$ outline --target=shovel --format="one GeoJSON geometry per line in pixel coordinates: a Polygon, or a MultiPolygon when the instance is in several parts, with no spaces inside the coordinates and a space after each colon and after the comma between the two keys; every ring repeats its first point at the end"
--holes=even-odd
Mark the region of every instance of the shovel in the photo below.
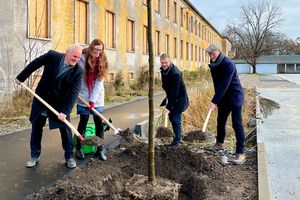
{"type": "MultiPolygon", "coordinates": [[[[78,138],[81,143],[88,145],[98,145],[99,143],[103,143],[103,142],[98,140],[94,138],[89,138],[86,140],[84,140],[84,138],[82,136],[72,124],[66,119],[63,120],[63,121],[75,134],[78,138]]],[[[25,88],[27,90],[42,103],[57,116],[59,115],[58,111],[57,111],[50,105],[28,87],[23,83],[21,83],[21,86],[25,88]]]]}
{"type": "Polygon", "coordinates": [[[202,129],[202,133],[204,133],[206,130],[208,123],[212,110],[213,109],[209,109],[209,111],[207,115],[202,129]]]}
{"type": "MultiPolygon", "coordinates": [[[[115,134],[119,134],[121,130],[120,128],[116,129],[105,117],[94,108],[91,110],[102,119],[109,127],[113,129],[115,134]]],[[[88,103],[83,99],[79,96],[78,95],[78,99],[82,102],[87,106],[89,107],[89,103],[88,103]]]]}
{"type": "Polygon", "coordinates": [[[164,116],[164,127],[167,128],[168,124],[168,112],[166,108],[164,116]]]}

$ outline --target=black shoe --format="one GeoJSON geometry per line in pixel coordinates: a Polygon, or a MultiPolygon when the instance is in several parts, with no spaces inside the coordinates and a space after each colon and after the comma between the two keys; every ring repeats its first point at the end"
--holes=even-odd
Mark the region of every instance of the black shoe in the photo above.
{"type": "Polygon", "coordinates": [[[99,152],[99,156],[98,157],[99,159],[104,161],[108,159],[107,158],[106,155],[105,155],[103,150],[99,152]]]}
{"type": "Polygon", "coordinates": [[[102,147],[100,146],[98,147],[97,148],[97,149],[94,155],[94,158],[97,158],[104,161],[108,159],[107,158],[106,155],[105,155],[102,147]]]}
{"type": "Polygon", "coordinates": [[[76,150],[76,157],[81,160],[82,160],[86,157],[85,156],[83,152],[82,149],[78,149],[80,150],[76,150]]]}

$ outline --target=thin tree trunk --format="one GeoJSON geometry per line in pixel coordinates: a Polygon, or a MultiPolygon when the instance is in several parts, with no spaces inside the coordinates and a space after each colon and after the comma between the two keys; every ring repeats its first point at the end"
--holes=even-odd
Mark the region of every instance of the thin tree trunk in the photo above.
{"type": "Polygon", "coordinates": [[[147,35],[148,39],[149,55],[149,127],[148,131],[149,135],[148,148],[148,170],[149,176],[148,180],[151,182],[155,183],[155,155],[154,146],[155,148],[154,139],[154,125],[153,127],[154,121],[154,107],[153,100],[154,80],[154,61],[153,52],[152,31],[152,13],[151,0],[147,0],[147,14],[148,22],[147,35]]]}

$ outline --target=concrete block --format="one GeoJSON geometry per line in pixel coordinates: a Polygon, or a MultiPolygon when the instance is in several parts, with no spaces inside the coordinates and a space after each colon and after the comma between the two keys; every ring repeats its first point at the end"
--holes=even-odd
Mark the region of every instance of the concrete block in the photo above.
{"type": "MultiPolygon", "coordinates": [[[[149,125],[148,120],[144,120],[146,121],[143,121],[135,125],[135,132],[140,136],[146,138],[148,138],[148,131],[149,125]]],[[[158,127],[162,125],[163,121],[162,114],[161,114],[154,116],[154,129],[155,131],[158,127]]]]}

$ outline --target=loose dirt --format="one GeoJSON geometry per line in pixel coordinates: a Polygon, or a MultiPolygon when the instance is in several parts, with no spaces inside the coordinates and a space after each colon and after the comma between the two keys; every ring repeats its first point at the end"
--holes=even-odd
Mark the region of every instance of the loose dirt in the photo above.
{"type": "MultiPolygon", "coordinates": [[[[230,164],[224,166],[220,162],[219,154],[200,149],[196,146],[186,145],[181,145],[174,147],[165,147],[161,145],[156,145],[155,150],[155,161],[156,177],[166,179],[181,185],[179,189],[178,199],[183,200],[194,200],[207,199],[213,200],[222,199],[232,200],[243,199],[258,200],[257,177],[257,161],[255,150],[247,154],[247,160],[244,165],[239,166],[230,164]]],[[[38,193],[28,196],[28,199],[72,199],[76,200],[87,199],[105,199],[109,200],[116,199],[120,200],[133,199],[146,199],[130,196],[126,189],[126,185],[131,178],[138,175],[142,175],[147,176],[148,162],[148,156],[147,151],[148,145],[135,138],[135,135],[128,130],[122,131],[122,137],[120,145],[115,149],[108,151],[108,161],[101,161],[97,159],[91,160],[87,165],[74,169],[73,173],[69,178],[60,180],[54,185],[47,188],[41,189],[38,193]]],[[[153,199],[173,199],[168,197],[150,198],[153,199]]]]}

